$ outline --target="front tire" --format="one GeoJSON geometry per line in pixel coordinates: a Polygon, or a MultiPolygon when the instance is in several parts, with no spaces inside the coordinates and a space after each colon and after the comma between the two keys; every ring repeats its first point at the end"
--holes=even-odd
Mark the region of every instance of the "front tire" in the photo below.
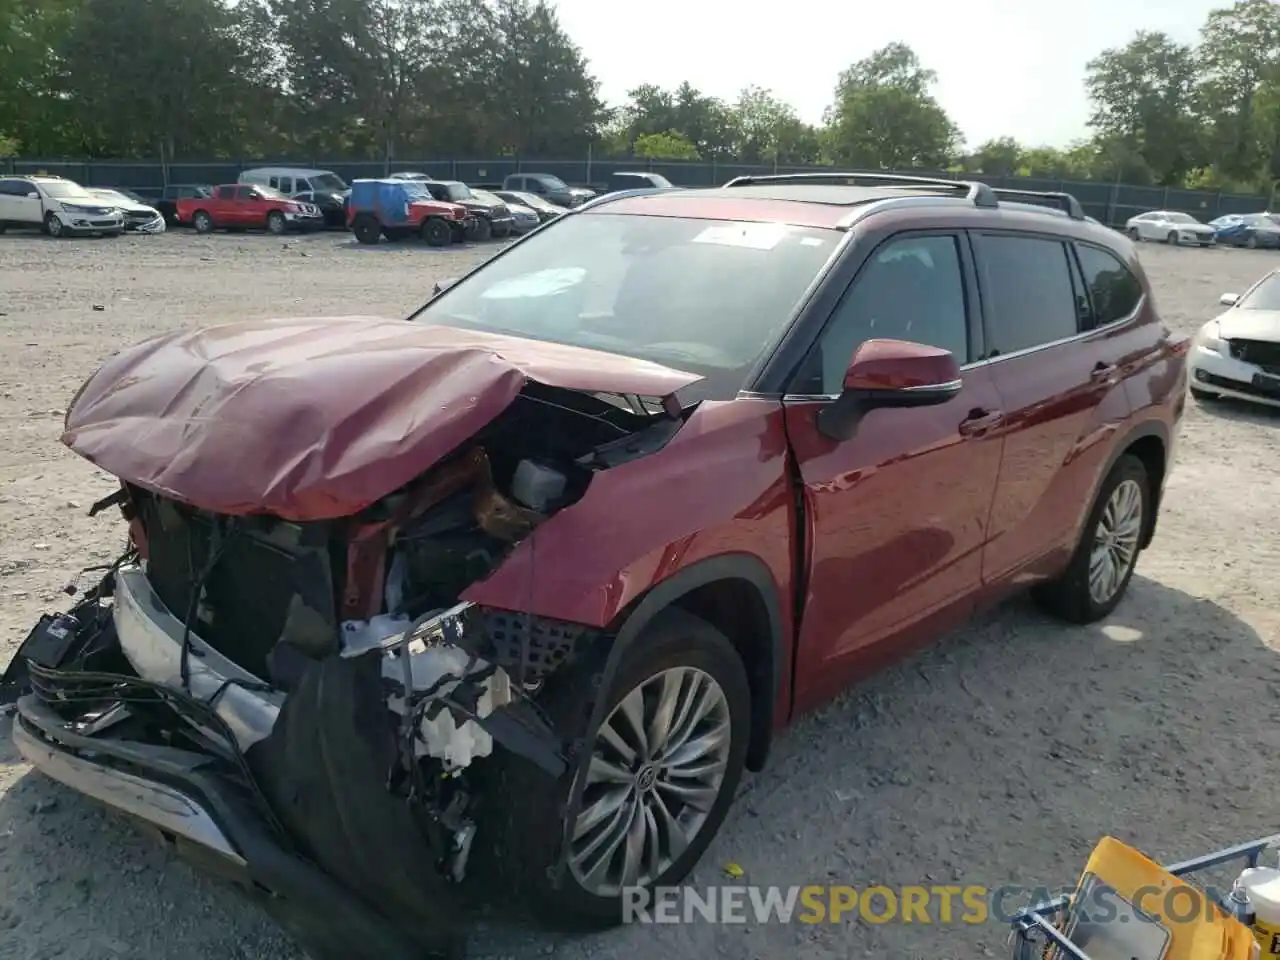
{"type": "Polygon", "coordinates": [[[437,217],[430,217],[423,222],[421,229],[423,239],[427,245],[434,247],[448,246],[452,241],[452,230],[447,222],[437,217]]]}
{"type": "Polygon", "coordinates": [[[480,216],[475,222],[472,232],[472,239],[477,242],[484,242],[490,239],[492,234],[492,226],[489,220],[480,216]]]}
{"type": "Polygon", "coordinates": [[[1256,235],[1251,234],[1246,238],[1245,246],[1249,249],[1257,249],[1259,245],[1256,235]]]}
{"type": "Polygon", "coordinates": [[[53,211],[46,214],[44,221],[44,229],[46,234],[52,238],[56,239],[61,238],[66,235],[66,230],[59,217],[53,211]]]}
{"type": "Polygon", "coordinates": [[[492,831],[492,841],[478,856],[481,866],[473,875],[485,899],[517,903],[538,923],[559,930],[599,929],[624,921],[622,887],[677,885],[693,868],[724,821],[742,775],[750,731],[751,696],[745,665],[727,637],[708,622],[672,607],[656,616],[624,653],[605,695],[604,720],[598,729],[588,730],[599,663],[577,663],[552,676],[539,703],[562,734],[590,753],[580,809],[569,811],[577,763],[553,784],[527,761],[506,753],[484,772],[497,775],[485,794],[490,816],[477,822],[492,831]]]}
{"type": "Polygon", "coordinates": [[[283,235],[286,231],[289,224],[283,214],[278,211],[270,211],[266,218],[266,228],[272,235],[283,235]]]}
{"type": "Polygon", "coordinates": [[[1141,233],[1137,227],[1130,227],[1127,232],[1130,239],[1135,242],[1141,242],[1141,233]]]}
{"type": "Polygon", "coordinates": [[[1087,519],[1071,562],[1059,579],[1037,586],[1032,594],[1049,612],[1069,622],[1080,624],[1092,623],[1107,616],[1121,600],[1132,577],[1141,548],[1142,538],[1148,526],[1151,500],[1150,479],[1143,461],[1130,454],[1123,454],[1105,479],[1087,519]]]}
{"type": "Polygon", "coordinates": [[[1166,238],[1166,242],[1171,245],[1179,245],[1179,237],[1176,231],[1170,231],[1166,238]]]}

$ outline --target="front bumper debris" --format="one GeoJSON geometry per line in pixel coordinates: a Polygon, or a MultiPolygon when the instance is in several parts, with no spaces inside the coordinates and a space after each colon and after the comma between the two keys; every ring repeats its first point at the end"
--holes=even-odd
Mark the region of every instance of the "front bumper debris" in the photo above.
{"type": "Polygon", "coordinates": [[[151,830],[180,857],[233,883],[285,928],[316,960],[346,960],[366,957],[387,960],[421,960],[430,955],[457,957],[463,952],[460,937],[445,935],[434,945],[405,934],[273,834],[236,784],[219,773],[217,759],[193,751],[133,741],[112,735],[84,736],[31,694],[19,699],[12,733],[16,748],[31,765],[53,779],[108,806],[151,830]]]}
{"type": "Polygon", "coordinates": [[[487,652],[520,676],[518,650],[536,650],[549,666],[573,643],[562,627],[532,623],[522,640],[510,614],[459,604],[382,638],[374,623],[340,655],[300,658],[281,689],[239,667],[176,618],[159,598],[142,568],[124,557],[68,613],[42,616],[0,678],[0,704],[16,705],[12,737],[19,754],[44,774],[142,824],[187,860],[237,884],[320,960],[392,960],[459,955],[469,896],[464,885],[476,825],[476,782],[465,769],[498,743],[559,778],[567,764],[554,733],[515,691],[500,665],[488,665],[459,645],[483,636],[507,638],[487,652]],[[184,633],[188,662],[183,680],[184,633]]]}

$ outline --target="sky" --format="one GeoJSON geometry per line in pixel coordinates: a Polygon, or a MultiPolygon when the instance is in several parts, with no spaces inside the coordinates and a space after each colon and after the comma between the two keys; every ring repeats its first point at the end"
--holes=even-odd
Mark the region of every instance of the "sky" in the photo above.
{"type": "Polygon", "coordinates": [[[671,89],[686,80],[704,92],[732,101],[743,87],[754,84],[793,104],[806,121],[817,123],[831,99],[839,71],[892,41],[906,42],[938,77],[935,95],[972,146],[994,137],[1011,136],[1026,144],[1061,147],[1086,134],[1090,108],[1083,84],[1086,63],[1104,48],[1122,46],[1140,29],[1164,32],[1181,42],[1194,42],[1209,10],[1230,5],[1230,0],[1079,0],[1064,4],[986,0],[789,0],[785,2],[702,0],[555,0],[563,26],[584,51],[610,105],[624,104],[627,90],[647,81],[671,89]]]}

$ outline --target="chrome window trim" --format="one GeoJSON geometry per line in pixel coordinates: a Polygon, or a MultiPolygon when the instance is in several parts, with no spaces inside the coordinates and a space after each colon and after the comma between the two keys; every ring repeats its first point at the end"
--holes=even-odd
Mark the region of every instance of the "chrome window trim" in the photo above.
{"type": "MultiPolygon", "coordinates": [[[[1081,341],[1132,322],[1141,312],[1147,298],[1145,291],[1134,309],[1129,315],[1115,321],[1075,335],[1010,353],[973,361],[963,364],[959,368],[962,374],[966,371],[987,366],[1007,360],[1029,355],[1040,351],[1081,341]]],[[[743,399],[780,399],[784,401],[828,401],[838,399],[839,394],[795,394],[789,393],[780,395],[759,393],[751,391],[740,391],[737,396],[743,399]]],[[[951,384],[906,388],[904,390],[943,389],[951,384]]]]}

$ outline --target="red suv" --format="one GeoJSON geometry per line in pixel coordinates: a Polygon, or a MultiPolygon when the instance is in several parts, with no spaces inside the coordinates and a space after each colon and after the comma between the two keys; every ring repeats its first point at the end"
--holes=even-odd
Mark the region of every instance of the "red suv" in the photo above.
{"type": "Polygon", "coordinates": [[[63,442],[122,482],[101,506],[119,506],[131,532],[130,549],[77,607],[40,621],[7,672],[18,750],[44,772],[158,827],[170,842],[254,890],[318,955],[411,957],[428,934],[453,930],[468,894],[528,906],[549,924],[615,923],[628,888],[675,884],[691,870],[725,817],[744,769],[763,769],[775,731],[866,673],[1026,586],[1067,622],[1097,621],[1117,605],[1152,534],[1184,404],[1186,342],[1164,328],[1131,242],[1085,217],[1071,196],[1000,191],[982,184],[853,174],[741,178],[720,189],[624,192],[590,202],[497,254],[403,320],[352,318],[241,322],[165,335],[109,359],[70,403],[63,442]]]}

